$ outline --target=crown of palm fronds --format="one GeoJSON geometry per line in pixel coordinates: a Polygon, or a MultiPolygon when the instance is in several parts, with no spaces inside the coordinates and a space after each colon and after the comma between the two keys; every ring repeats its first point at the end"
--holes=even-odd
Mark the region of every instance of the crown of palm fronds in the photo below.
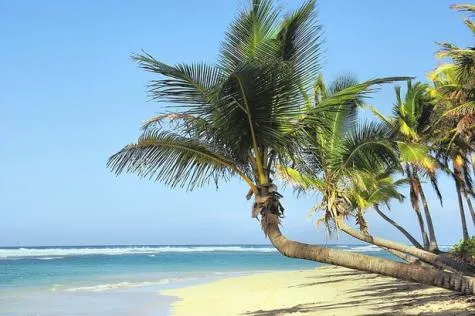
{"type": "MultiPolygon", "coordinates": [[[[374,89],[371,87],[381,81],[368,81],[360,84],[353,78],[345,76],[337,79],[327,87],[321,76],[315,84],[315,100],[311,107],[317,108],[323,105],[331,104],[338,110],[323,112],[327,124],[323,126],[317,125],[310,125],[306,127],[305,141],[303,147],[302,154],[293,167],[283,166],[278,167],[278,174],[283,181],[293,186],[297,192],[318,192],[321,196],[321,202],[314,207],[312,211],[323,210],[324,214],[323,218],[319,219],[317,223],[325,223],[327,229],[338,228],[338,217],[361,215],[363,193],[356,197],[356,187],[370,189],[369,177],[374,177],[376,170],[393,170],[399,168],[397,147],[391,139],[394,132],[393,128],[383,123],[358,123],[357,118],[358,109],[364,104],[363,98],[374,89]]],[[[375,203],[376,192],[366,203],[375,203]]],[[[360,216],[358,222],[364,227],[364,219],[360,216]]]]}
{"type": "MultiPolygon", "coordinates": [[[[134,55],[133,59],[145,70],[161,76],[152,81],[147,88],[153,100],[174,103],[169,113],[159,115],[145,122],[143,134],[136,143],[127,146],[109,159],[108,166],[116,173],[131,172],[146,176],[173,186],[185,186],[190,189],[204,185],[210,180],[227,179],[233,175],[239,175],[254,189],[254,183],[265,183],[271,166],[278,160],[284,160],[296,147],[295,136],[296,122],[302,118],[304,99],[302,92],[309,89],[309,83],[315,80],[319,68],[320,30],[315,18],[315,0],[308,1],[295,11],[283,17],[271,0],[253,0],[238,16],[229,28],[221,47],[219,62],[216,66],[203,63],[168,65],[145,53],[134,55]]],[[[305,121],[319,122],[321,117],[315,112],[306,114],[305,121]]]]}
{"type": "Polygon", "coordinates": [[[168,65],[145,53],[134,55],[133,59],[145,70],[160,76],[149,83],[148,90],[153,100],[172,103],[167,112],[151,118],[144,123],[143,134],[136,142],[125,147],[109,159],[108,166],[116,173],[131,172],[163,182],[173,187],[177,186],[191,188],[204,185],[211,181],[225,180],[236,175],[242,178],[255,193],[260,185],[267,185],[276,164],[288,165],[302,150],[302,144],[310,126],[318,126],[322,130],[330,129],[330,122],[342,127],[347,119],[351,121],[351,109],[342,119],[332,120],[339,112],[353,106],[376,85],[400,79],[396,77],[373,80],[349,86],[349,79],[343,79],[329,88],[333,96],[323,99],[317,106],[308,107],[309,95],[318,76],[320,47],[320,29],[315,16],[315,0],[309,0],[292,13],[283,16],[270,0],[252,0],[229,27],[222,43],[217,66],[203,63],[168,65]]]}
{"type": "MultiPolygon", "coordinates": [[[[443,125],[450,128],[450,131],[443,131],[440,133],[444,142],[446,137],[452,139],[459,136],[465,137],[468,143],[472,142],[475,137],[472,131],[475,127],[475,47],[460,48],[450,43],[440,43],[440,49],[436,56],[440,58],[446,58],[451,63],[445,63],[439,66],[433,71],[429,73],[428,78],[435,83],[431,93],[438,99],[438,106],[443,109],[440,120],[443,121],[443,125]]],[[[460,11],[467,11],[472,17],[475,10],[475,6],[467,4],[452,5],[451,8],[460,11]]],[[[464,22],[469,28],[474,36],[475,33],[475,27],[472,21],[467,17],[464,22]]]]}

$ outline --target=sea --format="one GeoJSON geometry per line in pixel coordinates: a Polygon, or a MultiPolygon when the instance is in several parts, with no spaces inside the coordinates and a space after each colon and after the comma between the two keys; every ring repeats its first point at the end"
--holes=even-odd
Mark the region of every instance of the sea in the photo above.
{"type": "MultiPolygon", "coordinates": [[[[0,247],[0,315],[126,315],[170,315],[170,307],[176,298],[159,294],[164,290],[189,286],[210,282],[224,278],[268,271],[313,269],[323,264],[284,257],[269,245],[130,245],[126,246],[14,247],[0,247]]],[[[372,245],[324,245],[328,247],[362,253],[373,256],[393,258],[392,255],[372,245]]]]}

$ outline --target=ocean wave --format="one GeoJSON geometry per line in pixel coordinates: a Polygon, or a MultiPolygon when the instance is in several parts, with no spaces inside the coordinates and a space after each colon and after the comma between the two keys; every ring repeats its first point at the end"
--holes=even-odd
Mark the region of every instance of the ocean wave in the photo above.
{"type": "Polygon", "coordinates": [[[383,249],[373,245],[367,245],[365,246],[355,246],[344,249],[341,249],[345,251],[360,252],[376,252],[383,251],[383,249]]]}
{"type": "Polygon", "coordinates": [[[454,246],[446,245],[439,245],[439,250],[443,251],[447,251],[452,250],[450,249],[454,246]]]}
{"type": "Polygon", "coordinates": [[[58,259],[62,259],[65,257],[39,257],[34,259],[41,260],[53,260],[58,259]]]}
{"type": "Polygon", "coordinates": [[[18,248],[0,249],[0,259],[29,258],[34,258],[48,260],[43,258],[57,258],[69,256],[98,255],[117,255],[138,254],[155,255],[159,253],[174,252],[180,252],[184,253],[189,252],[217,252],[221,251],[226,252],[276,252],[277,250],[271,247],[233,246],[159,246],[155,247],[151,246],[144,246],[142,247],[134,246],[128,247],[91,247],[63,248],[59,247],[55,248],[18,248]]]}
{"type": "Polygon", "coordinates": [[[133,282],[124,282],[108,284],[102,284],[91,286],[87,286],[72,288],[68,288],[64,291],[71,292],[102,292],[110,290],[129,288],[133,288],[149,286],[164,285],[170,283],[170,279],[161,279],[163,280],[155,281],[133,282]]]}

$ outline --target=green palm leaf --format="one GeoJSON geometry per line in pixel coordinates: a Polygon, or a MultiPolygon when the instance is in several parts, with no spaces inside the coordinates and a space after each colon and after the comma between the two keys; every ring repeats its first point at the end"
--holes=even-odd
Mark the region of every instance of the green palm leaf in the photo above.
{"type": "Polygon", "coordinates": [[[301,193],[311,191],[324,192],[326,187],[324,181],[315,177],[315,176],[312,177],[291,167],[286,167],[279,164],[276,169],[278,175],[281,180],[288,184],[292,185],[297,192],[301,193]]]}
{"type": "Polygon", "coordinates": [[[411,143],[407,142],[397,141],[397,145],[399,149],[401,162],[404,162],[416,165],[433,173],[437,165],[436,161],[429,155],[430,148],[424,144],[418,143],[411,143]]]}
{"type": "Polygon", "coordinates": [[[371,122],[366,124],[361,124],[353,129],[345,138],[342,146],[344,149],[338,162],[335,162],[335,169],[343,169],[350,168],[354,170],[371,172],[379,169],[383,166],[387,167],[392,166],[396,166],[395,164],[398,160],[396,150],[390,139],[393,130],[388,129],[386,125],[371,122]]]}
{"type": "Polygon", "coordinates": [[[222,74],[219,68],[202,63],[192,64],[180,64],[173,67],[158,61],[148,54],[140,54],[131,56],[139,65],[143,69],[150,72],[164,76],[164,79],[157,80],[153,80],[149,86],[149,92],[152,99],[159,101],[171,102],[186,105],[192,107],[193,112],[197,114],[207,113],[211,110],[204,105],[212,105],[215,101],[215,90],[222,79],[222,74]]]}
{"type": "Polygon", "coordinates": [[[241,66],[242,62],[251,59],[267,60],[277,48],[278,44],[274,39],[279,30],[278,25],[278,19],[281,11],[274,7],[272,1],[268,0],[252,0],[250,6],[244,9],[227,30],[225,39],[222,45],[220,56],[220,63],[224,72],[229,75],[241,66]]]}
{"type": "Polygon", "coordinates": [[[186,187],[190,190],[208,184],[211,179],[217,183],[218,179],[227,180],[231,175],[238,174],[247,182],[244,172],[238,169],[235,162],[223,155],[209,144],[203,143],[195,139],[191,139],[168,132],[161,132],[157,130],[146,130],[137,143],[128,145],[114,155],[109,158],[108,167],[117,174],[128,172],[159,181],[173,187],[186,187]]]}

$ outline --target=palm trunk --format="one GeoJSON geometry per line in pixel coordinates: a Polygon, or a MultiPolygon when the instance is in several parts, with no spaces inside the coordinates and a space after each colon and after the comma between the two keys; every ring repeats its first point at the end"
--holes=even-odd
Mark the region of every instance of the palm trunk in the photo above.
{"type": "Polygon", "coordinates": [[[427,225],[429,233],[429,246],[428,250],[433,252],[437,252],[438,250],[438,245],[436,239],[435,232],[431,216],[426,198],[419,178],[416,170],[414,166],[413,167],[413,174],[415,182],[415,184],[417,187],[419,195],[420,195],[424,210],[427,225]]]}
{"type": "Polygon", "coordinates": [[[373,207],[379,215],[385,220],[399,230],[414,246],[420,249],[422,249],[423,248],[421,244],[406,230],[396,222],[390,218],[380,210],[378,206],[373,207]]]}
{"type": "Polygon", "coordinates": [[[462,228],[463,236],[463,240],[468,240],[469,236],[466,221],[464,209],[462,197],[462,190],[461,175],[462,177],[461,171],[458,166],[454,163],[453,162],[454,174],[454,181],[455,181],[458,200],[461,219],[462,228]]]}
{"type": "Polygon", "coordinates": [[[406,264],[370,256],[306,244],[289,240],[281,234],[279,227],[279,221],[278,216],[268,211],[262,215],[262,226],[265,233],[269,238],[276,249],[282,254],[288,257],[315,261],[378,274],[408,281],[431,285],[459,292],[464,294],[475,295],[475,279],[470,277],[462,276],[452,273],[410,264],[406,264]]]}
{"type": "Polygon", "coordinates": [[[424,249],[429,249],[429,245],[430,245],[429,241],[428,236],[425,230],[424,221],[418,205],[414,207],[414,210],[416,214],[420,228],[424,246],[424,249]]]}
{"type": "Polygon", "coordinates": [[[424,250],[429,248],[429,240],[427,234],[425,230],[425,226],[423,218],[421,214],[420,208],[419,205],[419,197],[417,188],[414,177],[409,167],[410,166],[406,166],[406,172],[409,178],[410,182],[410,187],[411,203],[417,217],[421,233],[424,246],[424,250]]]}
{"type": "Polygon", "coordinates": [[[347,234],[357,239],[383,248],[390,249],[410,255],[419,259],[424,262],[441,269],[447,269],[457,273],[469,275],[475,275],[474,269],[470,270],[468,265],[455,261],[447,257],[441,256],[425,250],[377,237],[365,234],[350,227],[342,220],[338,220],[338,227],[347,234]]]}
{"type": "MultiPolygon", "coordinates": [[[[474,225],[475,227],[475,213],[471,200],[471,188],[468,188],[465,181],[464,180],[463,192],[469,211],[474,225]]],[[[465,176],[467,171],[464,169],[463,171],[465,176]]],[[[472,166],[475,162],[475,161],[472,160],[472,166]]],[[[474,171],[475,173],[475,168],[474,171]]]]}
{"type": "Polygon", "coordinates": [[[414,257],[409,255],[392,249],[386,248],[383,249],[390,253],[399,258],[407,263],[415,263],[419,261],[418,259],[414,257]]]}
{"type": "Polygon", "coordinates": [[[472,152],[470,154],[471,163],[472,167],[472,171],[474,175],[475,178],[475,152],[473,151],[474,149],[472,148],[472,152]]]}
{"type": "Polygon", "coordinates": [[[472,218],[474,226],[475,226],[475,212],[473,206],[471,202],[471,199],[469,195],[465,192],[464,191],[466,201],[472,218]]]}
{"type": "Polygon", "coordinates": [[[422,266],[424,267],[433,268],[435,267],[422,261],[414,257],[404,253],[394,250],[386,248],[383,249],[404,261],[409,264],[413,264],[422,266]]]}
{"type": "MultiPolygon", "coordinates": [[[[424,246],[424,249],[429,249],[429,245],[430,245],[429,241],[428,236],[425,230],[425,226],[424,222],[418,203],[418,201],[412,205],[416,214],[420,228],[424,246]]],[[[414,186],[413,182],[412,184],[411,182],[411,186],[414,186]]],[[[416,192],[416,190],[414,194],[418,194],[416,192]]]]}

